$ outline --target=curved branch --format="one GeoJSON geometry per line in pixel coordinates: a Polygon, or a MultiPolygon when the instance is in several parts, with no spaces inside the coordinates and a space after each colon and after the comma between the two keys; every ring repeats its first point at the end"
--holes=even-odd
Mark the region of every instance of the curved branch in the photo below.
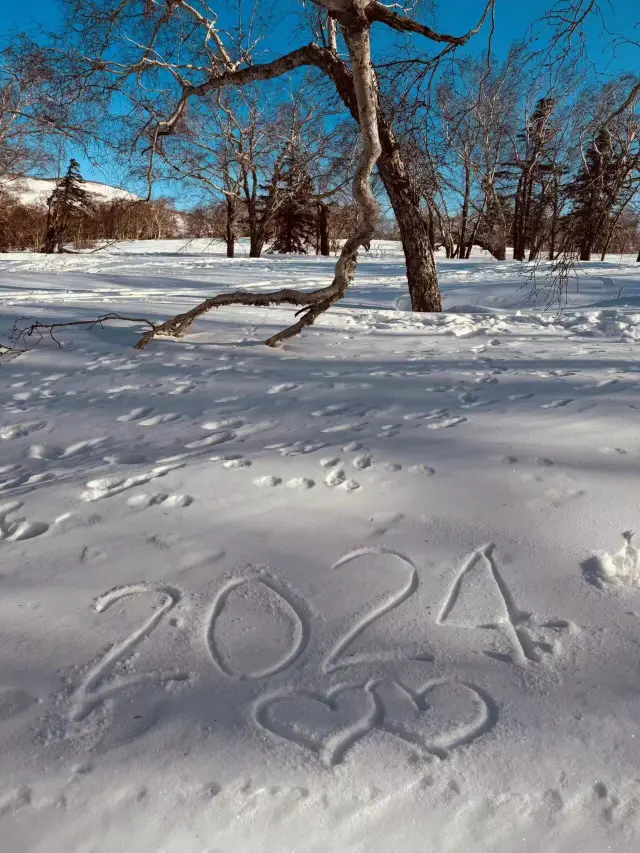
{"type": "Polygon", "coordinates": [[[366,16],[370,22],[380,22],[399,32],[411,32],[416,33],[436,42],[443,42],[457,46],[463,46],[475,35],[479,32],[485,22],[489,12],[495,6],[495,0],[488,0],[482,15],[477,25],[462,36],[455,36],[438,32],[427,26],[402,15],[381,3],[375,0],[366,7],[366,16]]]}
{"type": "MultiPolygon", "coordinates": [[[[207,299],[189,311],[178,315],[146,332],[138,342],[137,348],[142,349],[157,335],[181,336],[197,318],[211,309],[234,304],[254,306],[289,304],[302,306],[301,317],[292,325],[268,339],[265,343],[271,347],[301,332],[304,327],[312,325],[318,316],[343,297],[354,276],[360,246],[368,244],[373,235],[379,212],[379,206],[371,187],[372,172],[382,152],[378,128],[378,111],[376,79],[371,59],[369,24],[363,15],[358,0],[354,0],[353,12],[343,27],[344,38],[350,53],[358,117],[363,144],[354,181],[353,192],[361,214],[361,220],[354,234],[346,240],[337,262],[333,282],[328,286],[307,293],[287,288],[265,294],[242,291],[218,295],[207,299]]],[[[309,49],[305,48],[300,51],[308,58],[309,49]]]]}

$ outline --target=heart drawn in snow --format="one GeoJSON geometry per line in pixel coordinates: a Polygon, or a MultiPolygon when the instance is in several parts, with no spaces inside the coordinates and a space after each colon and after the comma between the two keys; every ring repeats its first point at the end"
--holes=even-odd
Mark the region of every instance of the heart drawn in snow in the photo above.
{"type": "Polygon", "coordinates": [[[367,687],[373,691],[379,708],[377,727],[442,758],[447,757],[448,751],[458,746],[469,743],[492,728],[497,719],[497,708],[491,697],[481,689],[469,683],[450,681],[434,682],[416,692],[393,680],[371,682],[367,687]]]}
{"type": "Polygon", "coordinates": [[[310,692],[273,696],[260,702],[256,709],[256,720],[262,727],[276,735],[315,752],[326,767],[331,767],[339,763],[346,752],[352,745],[372,729],[375,724],[378,712],[375,698],[365,686],[355,687],[340,687],[322,695],[310,692]]]}
{"type": "Polygon", "coordinates": [[[340,762],[349,748],[374,728],[395,736],[441,758],[446,758],[450,750],[474,740],[491,729],[496,724],[498,712],[494,701],[485,691],[469,683],[450,681],[434,682],[416,692],[394,680],[373,679],[363,686],[337,688],[324,695],[308,692],[272,696],[261,701],[256,708],[256,720],[260,726],[278,736],[315,752],[326,767],[332,767],[340,762]]]}

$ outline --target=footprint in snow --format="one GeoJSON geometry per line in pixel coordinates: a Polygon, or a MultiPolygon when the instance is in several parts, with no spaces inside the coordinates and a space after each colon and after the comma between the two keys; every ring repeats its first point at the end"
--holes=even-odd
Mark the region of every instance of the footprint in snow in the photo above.
{"type": "Polygon", "coordinates": [[[340,458],[336,456],[331,456],[329,457],[325,457],[321,459],[319,463],[321,467],[326,468],[332,468],[336,466],[340,463],[340,458]]]}
{"type": "Polygon", "coordinates": [[[153,409],[148,407],[138,407],[132,409],[127,413],[117,417],[117,422],[134,422],[149,415],[153,412],[153,409]]]}
{"type": "Polygon", "coordinates": [[[370,467],[373,463],[373,457],[369,454],[366,453],[361,455],[354,458],[352,464],[356,469],[360,470],[364,470],[370,467]]]}
{"type": "Polygon", "coordinates": [[[0,541],[18,542],[34,538],[46,533],[49,529],[49,525],[43,522],[31,521],[24,517],[19,516],[15,518],[15,513],[22,508],[23,504],[19,501],[11,501],[0,505],[0,541]]]}
{"type": "Polygon", "coordinates": [[[342,447],[343,452],[355,452],[361,449],[362,445],[356,441],[352,441],[342,447]]]}
{"type": "Polygon", "coordinates": [[[77,442],[63,448],[54,446],[37,444],[29,446],[28,455],[32,459],[52,460],[68,458],[76,456],[86,452],[102,444],[107,441],[106,436],[77,442]]]}
{"type": "Polygon", "coordinates": [[[253,480],[254,485],[260,488],[270,488],[278,486],[282,483],[282,478],[276,476],[269,475],[265,476],[259,477],[253,480]]]}
{"type": "Polygon", "coordinates": [[[47,426],[46,422],[21,422],[0,428],[0,439],[9,440],[26,436],[33,432],[41,430],[47,426]]]}
{"type": "Polygon", "coordinates": [[[284,383],[273,386],[267,390],[267,394],[277,394],[295,390],[300,386],[295,383],[284,383]]]}
{"type": "Polygon", "coordinates": [[[325,485],[330,488],[335,488],[337,487],[349,492],[358,490],[360,487],[360,483],[353,479],[347,478],[343,468],[337,468],[332,470],[325,476],[324,481],[325,485]]]}
{"type": "Polygon", "coordinates": [[[315,481],[311,479],[303,477],[297,477],[291,479],[287,481],[286,486],[291,489],[302,490],[307,490],[313,488],[315,485],[315,481]]]}
{"type": "Polygon", "coordinates": [[[467,418],[463,416],[459,416],[457,417],[453,417],[427,424],[427,428],[433,430],[439,430],[453,427],[458,425],[467,421],[467,418]]]}
{"type": "Polygon", "coordinates": [[[169,495],[160,493],[156,494],[151,494],[142,493],[128,498],[127,503],[131,508],[143,509],[155,505],[161,505],[168,508],[184,508],[190,506],[194,500],[191,496],[184,494],[175,494],[169,495]]]}
{"type": "Polygon", "coordinates": [[[541,405],[541,408],[546,409],[552,409],[566,406],[567,405],[572,402],[572,399],[560,399],[541,405]]]}

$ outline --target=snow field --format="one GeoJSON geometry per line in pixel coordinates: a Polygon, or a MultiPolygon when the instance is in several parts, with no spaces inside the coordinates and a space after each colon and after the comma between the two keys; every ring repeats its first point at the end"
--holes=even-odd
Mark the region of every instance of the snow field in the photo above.
{"type": "MultiPolygon", "coordinates": [[[[370,851],[633,851],[639,839],[637,644],[640,640],[637,542],[640,372],[636,356],[640,273],[630,259],[592,266],[561,316],[526,306],[518,266],[477,257],[468,262],[440,262],[445,304],[457,312],[417,316],[401,311],[405,285],[397,246],[380,243],[364,258],[350,297],[305,334],[274,351],[260,342],[291,316],[286,310],[232,309],[208,314],[183,341],[159,339],[137,354],[135,329],[124,324],[60,331],[61,350],[51,342],[0,362],[0,734],[0,820],[7,851],[173,853],[370,851]]],[[[314,286],[330,274],[330,261],[313,258],[223,259],[217,246],[181,243],[114,246],[106,255],[0,258],[0,329],[23,316],[61,320],[111,311],[162,319],[224,287],[314,286]]]]}

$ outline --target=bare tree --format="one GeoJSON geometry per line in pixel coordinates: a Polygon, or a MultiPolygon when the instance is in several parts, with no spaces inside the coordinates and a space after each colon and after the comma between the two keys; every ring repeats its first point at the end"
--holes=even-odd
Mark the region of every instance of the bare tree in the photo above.
{"type": "Polygon", "coordinates": [[[433,255],[417,195],[410,183],[397,140],[381,109],[375,68],[371,57],[370,30],[377,23],[399,33],[416,34],[452,50],[466,43],[480,29],[495,0],[489,0],[479,23],[461,37],[442,34],[395,8],[373,0],[313,0],[328,13],[326,46],[313,42],[267,62],[254,63],[251,56],[254,41],[238,26],[233,36],[218,27],[217,17],[200,0],[124,0],[114,8],[106,0],[92,4],[72,2],[75,25],[83,35],[84,51],[72,55],[82,74],[112,90],[126,91],[146,114],[144,134],[149,141],[149,176],[152,180],[154,159],[164,140],[180,131],[186,121],[190,101],[230,86],[242,86],[279,77],[305,65],[321,69],[331,80],[360,127],[362,147],[354,182],[354,196],[361,212],[357,230],[346,240],[338,260],[333,284],[310,293],[286,289],[269,294],[241,293],[219,295],[144,335],[139,346],[144,346],[156,333],[181,334],[199,315],[212,308],[234,303],[251,305],[292,304],[303,308],[300,320],[268,341],[271,345],[300,331],[344,295],[354,275],[359,247],[371,241],[379,209],[369,183],[376,163],[387,188],[402,232],[409,279],[413,280],[412,299],[414,310],[439,310],[441,306],[433,255]],[[143,91],[162,89],[151,105],[141,102],[138,86],[144,81],[143,91]],[[337,30],[346,46],[345,60],[338,53],[337,30]],[[175,90],[178,98],[169,104],[175,90]]]}

